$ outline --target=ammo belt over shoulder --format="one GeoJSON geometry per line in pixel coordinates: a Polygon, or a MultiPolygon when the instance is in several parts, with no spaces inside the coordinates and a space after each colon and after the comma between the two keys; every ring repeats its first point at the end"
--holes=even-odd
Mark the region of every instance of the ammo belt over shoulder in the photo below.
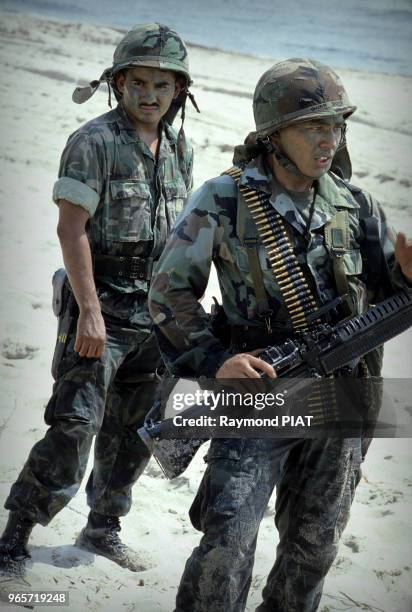
{"type": "MultiPolygon", "coordinates": [[[[242,169],[235,165],[224,173],[232,177],[244,199],[257,228],[259,236],[265,248],[275,280],[279,288],[291,320],[293,333],[306,330],[313,321],[313,313],[318,307],[317,300],[305,275],[303,268],[298,259],[285,221],[270,203],[270,195],[240,184],[242,169]]],[[[337,404],[333,386],[314,384],[307,400],[307,414],[314,416],[314,424],[319,422],[336,421],[337,415],[337,404]]],[[[240,347],[241,351],[257,348],[256,341],[261,339],[252,332],[249,340],[246,333],[240,347]]],[[[232,345],[237,348],[236,336],[232,329],[232,345]]],[[[282,337],[277,336],[277,342],[282,341],[282,337]]],[[[272,338],[269,333],[266,338],[272,338]]]]}
{"type": "Polygon", "coordinates": [[[151,279],[154,260],[151,258],[144,258],[132,256],[115,256],[98,254],[94,254],[93,259],[94,273],[95,277],[104,276],[121,277],[126,279],[143,280],[149,281],[151,279]]]}
{"type": "Polygon", "coordinates": [[[243,196],[252,217],[257,227],[260,238],[266,250],[270,263],[271,268],[292,322],[293,329],[297,331],[306,329],[309,325],[308,318],[317,307],[317,301],[305,276],[302,267],[298,259],[284,219],[273,207],[270,203],[268,194],[260,192],[254,189],[240,184],[240,178],[242,174],[241,168],[234,166],[224,173],[232,177],[238,186],[240,192],[243,196]]]}

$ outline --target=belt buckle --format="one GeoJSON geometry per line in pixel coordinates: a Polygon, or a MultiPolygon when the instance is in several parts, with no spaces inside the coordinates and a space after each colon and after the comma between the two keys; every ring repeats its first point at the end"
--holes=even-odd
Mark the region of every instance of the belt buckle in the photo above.
{"type": "Polygon", "coordinates": [[[141,258],[137,257],[128,257],[127,260],[127,271],[128,275],[131,279],[140,280],[146,280],[145,262],[141,258]]]}

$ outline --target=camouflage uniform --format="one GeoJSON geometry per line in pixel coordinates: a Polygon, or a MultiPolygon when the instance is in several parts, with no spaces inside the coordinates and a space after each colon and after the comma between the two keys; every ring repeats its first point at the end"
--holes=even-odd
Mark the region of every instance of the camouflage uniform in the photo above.
{"type": "MultiPolygon", "coordinates": [[[[323,580],[336,555],[338,540],[347,522],[355,488],[360,478],[361,449],[359,439],[288,440],[272,439],[213,439],[207,457],[208,466],[191,511],[192,523],[205,534],[186,565],[177,597],[176,612],[241,612],[245,607],[250,582],[258,528],[273,488],[277,485],[276,520],[280,538],[276,563],[268,578],[259,612],[311,612],[316,610],[321,596],[323,580]]],[[[222,363],[233,354],[213,334],[206,315],[198,301],[205,292],[212,261],[217,271],[225,313],[231,326],[264,327],[257,306],[246,246],[256,241],[265,287],[273,313],[272,328],[281,334],[291,332],[288,314],[251,215],[233,179],[225,174],[207,182],[194,193],[179,219],[165,248],[150,289],[149,304],[162,354],[171,372],[177,376],[213,376],[222,363]]],[[[343,181],[325,174],[318,182],[309,234],[305,236],[308,210],[279,184],[265,166],[264,157],[259,154],[243,171],[240,183],[271,195],[270,202],[289,225],[300,262],[305,265],[321,304],[337,297],[330,255],[327,251],[322,229],[338,208],[348,211],[350,245],[343,257],[351,296],[358,312],[364,311],[375,292],[374,283],[363,276],[360,246],[364,236],[359,220],[359,205],[343,181]]],[[[368,194],[364,194],[369,216],[378,218],[381,245],[395,285],[402,287],[405,283],[393,255],[393,243],[383,212],[368,194]]]]}
{"type": "MultiPolygon", "coordinates": [[[[9,510],[20,511],[34,521],[46,525],[76,493],[83,477],[92,441],[96,434],[94,467],[87,484],[87,501],[92,510],[102,515],[123,516],[129,511],[131,503],[131,487],[144,469],[149,459],[147,449],[134,433],[152,404],[156,386],[154,374],[161,362],[147,307],[148,280],[98,274],[95,279],[107,333],[107,343],[104,355],[99,359],[82,358],[74,350],[76,326],[72,326],[57,372],[52,396],[46,408],[45,421],[50,426],[44,438],[35,445],[5,504],[9,510]]],[[[91,215],[86,228],[93,255],[98,254],[158,259],[177,214],[181,211],[192,185],[192,148],[187,141],[183,145],[176,132],[166,121],[162,121],[157,161],[147,145],[139,137],[120,102],[117,108],[87,123],[70,136],[62,156],[58,180],[54,187],[53,197],[55,202],[64,199],[85,209],[91,215]]]]}
{"type": "MultiPolygon", "coordinates": [[[[158,334],[159,344],[170,371],[177,376],[213,376],[222,363],[231,354],[213,334],[199,300],[205,292],[212,261],[216,268],[222,295],[222,303],[230,325],[244,325],[262,327],[263,323],[256,310],[256,300],[246,247],[248,243],[260,243],[258,230],[231,176],[224,175],[207,182],[193,194],[173,231],[160,260],[150,291],[150,311],[158,334]]],[[[263,156],[259,155],[246,166],[239,183],[271,195],[270,202],[292,229],[299,261],[308,267],[321,303],[326,303],[336,296],[331,260],[324,243],[322,229],[336,212],[336,208],[347,210],[350,230],[350,247],[343,256],[351,297],[358,312],[363,312],[375,295],[367,290],[374,291],[376,279],[368,279],[368,287],[362,275],[362,260],[360,245],[364,238],[364,232],[359,223],[359,205],[342,180],[325,175],[319,179],[308,241],[306,236],[305,209],[297,206],[288,192],[282,188],[265,168],[263,156]]],[[[264,283],[276,328],[283,332],[288,330],[289,316],[276,283],[263,245],[259,245],[259,257],[264,283]]],[[[383,212],[369,194],[365,193],[370,216],[375,216],[379,222],[381,245],[392,274],[394,284],[401,289],[405,284],[398,265],[394,260],[392,235],[383,212]]]]}

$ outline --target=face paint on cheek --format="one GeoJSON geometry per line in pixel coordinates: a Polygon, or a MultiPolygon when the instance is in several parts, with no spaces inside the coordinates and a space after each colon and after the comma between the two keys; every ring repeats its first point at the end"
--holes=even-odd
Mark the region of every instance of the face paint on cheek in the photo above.
{"type": "Polygon", "coordinates": [[[155,95],[147,90],[142,90],[137,87],[131,87],[130,92],[131,100],[137,105],[143,103],[151,103],[155,102],[155,95]]]}
{"type": "Polygon", "coordinates": [[[302,134],[303,141],[308,145],[313,147],[317,147],[318,146],[321,139],[318,133],[311,131],[307,130],[303,130],[301,134],[302,134]]]}
{"type": "Polygon", "coordinates": [[[141,101],[141,97],[139,92],[132,88],[133,89],[129,89],[127,93],[128,93],[127,98],[130,105],[137,108],[139,104],[141,101]]]}

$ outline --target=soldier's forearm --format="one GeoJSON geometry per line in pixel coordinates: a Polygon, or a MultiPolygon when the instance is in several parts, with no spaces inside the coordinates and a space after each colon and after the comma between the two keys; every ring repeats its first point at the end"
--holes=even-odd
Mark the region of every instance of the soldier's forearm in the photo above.
{"type": "Polygon", "coordinates": [[[81,312],[91,312],[100,311],[100,304],[97,295],[93,275],[92,257],[87,235],[84,233],[83,235],[63,236],[59,236],[64,262],[70,282],[73,291],[78,305],[81,312]]]}
{"type": "Polygon", "coordinates": [[[59,200],[59,219],[57,231],[61,246],[65,265],[68,275],[79,309],[83,313],[93,313],[100,312],[100,304],[97,295],[93,275],[92,255],[86,231],[86,224],[89,218],[88,213],[81,207],[64,200],[59,200]]]}

